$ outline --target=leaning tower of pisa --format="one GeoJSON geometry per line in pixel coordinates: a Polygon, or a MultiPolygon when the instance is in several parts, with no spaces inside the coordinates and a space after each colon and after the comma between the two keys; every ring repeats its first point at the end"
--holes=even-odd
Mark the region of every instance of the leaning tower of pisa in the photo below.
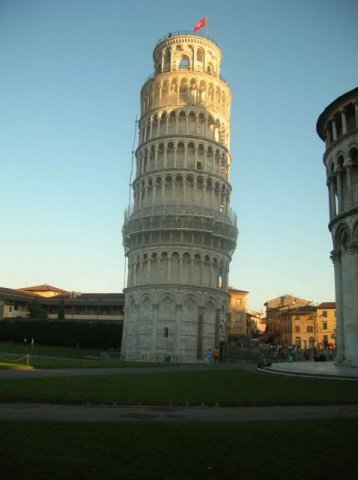
{"type": "Polygon", "coordinates": [[[326,168],[326,174],[329,197],[329,229],[332,235],[333,247],[331,255],[334,265],[335,276],[337,337],[337,354],[336,363],[340,363],[350,366],[358,367],[358,87],[333,100],[319,116],[317,124],[317,132],[320,138],[325,141],[326,147],[323,157],[323,161],[326,168]]]}
{"type": "Polygon", "coordinates": [[[186,361],[201,359],[208,348],[224,348],[227,337],[227,326],[229,311],[228,278],[230,261],[236,245],[237,232],[236,217],[229,206],[231,190],[229,175],[231,160],[230,149],[230,119],[231,93],[229,87],[220,74],[221,51],[216,43],[202,35],[179,33],[169,35],[157,43],[153,52],[154,72],[145,82],[141,90],[141,114],[139,122],[139,143],[136,152],[136,172],[133,184],[133,204],[126,210],[123,228],[123,240],[128,263],[128,274],[125,301],[122,353],[127,359],[142,357],[186,361]]]}

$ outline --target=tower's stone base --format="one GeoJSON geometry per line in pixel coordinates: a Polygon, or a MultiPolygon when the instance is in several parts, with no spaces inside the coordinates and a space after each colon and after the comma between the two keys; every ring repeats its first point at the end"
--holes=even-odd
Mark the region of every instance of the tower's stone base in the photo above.
{"type": "Polygon", "coordinates": [[[203,359],[205,354],[209,348],[213,349],[221,346],[225,343],[229,308],[229,297],[226,291],[219,289],[203,289],[196,287],[171,286],[169,287],[152,285],[150,288],[137,286],[125,289],[125,308],[122,347],[121,354],[127,359],[142,359],[150,361],[168,361],[191,362],[203,359]]]}

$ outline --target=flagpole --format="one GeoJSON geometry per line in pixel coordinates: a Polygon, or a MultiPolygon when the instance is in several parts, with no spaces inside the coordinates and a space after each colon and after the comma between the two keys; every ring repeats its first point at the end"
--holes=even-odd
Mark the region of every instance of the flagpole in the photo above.
{"type": "Polygon", "coordinates": [[[209,33],[208,22],[208,18],[206,17],[205,16],[206,20],[206,33],[207,37],[209,37],[209,33]]]}

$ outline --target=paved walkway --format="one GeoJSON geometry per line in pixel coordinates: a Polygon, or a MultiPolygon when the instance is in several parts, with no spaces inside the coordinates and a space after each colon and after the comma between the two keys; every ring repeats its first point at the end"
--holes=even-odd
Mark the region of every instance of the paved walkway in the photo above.
{"type": "Polygon", "coordinates": [[[265,367],[262,371],[269,373],[281,374],[295,376],[304,376],[320,378],[325,378],[341,380],[358,380],[358,368],[336,365],[332,362],[325,362],[304,361],[300,362],[290,362],[274,363],[269,367],[265,367]]]}
{"type": "Polygon", "coordinates": [[[237,362],[235,363],[224,363],[208,365],[203,363],[193,364],[184,364],[176,366],[161,366],[157,367],[129,368],[79,368],[57,369],[0,369],[0,378],[25,378],[73,376],[117,375],[126,374],[142,374],[151,373],[174,372],[197,371],[202,371],[220,369],[220,370],[237,369],[242,369],[254,372],[257,372],[257,364],[246,362],[237,362]]]}
{"type": "Polygon", "coordinates": [[[165,423],[174,422],[178,423],[205,422],[235,423],[240,422],[286,420],[304,420],[320,418],[347,417],[358,417],[358,405],[308,406],[276,406],[254,407],[207,407],[139,406],[103,406],[81,405],[68,405],[25,403],[0,403],[0,420],[45,421],[92,422],[126,422],[165,423]]]}

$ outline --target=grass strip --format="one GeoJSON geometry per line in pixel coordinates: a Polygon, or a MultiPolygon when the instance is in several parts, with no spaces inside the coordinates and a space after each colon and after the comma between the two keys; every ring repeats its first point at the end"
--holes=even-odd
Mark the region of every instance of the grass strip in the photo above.
{"type": "Polygon", "coordinates": [[[230,480],[234,479],[297,480],[317,478],[346,480],[355,478],[358,467],[358,457],[352,453],[358,449],[358,419],[327,419],[323,420],[262,422],[235,424],[192,424],[188,425],[170,424],[104,424],[0,421],[1,461],[2,478],[9,480],[36,480],[40,479],[69,480],[164,479],[168,480],[211,479],[230,480]]]}
{"type": "Polygon", "coordinates": [[[268,375],[253,373],[242,370],[210,370],[201,372],[166,372],[156,373],[116,374],[100,376],[60,377],[40,378],[1,378],[0,383],[0,401],[39,401],[65,403],[75,403],[143,405],[213,405],[217,404],[221,406],[298,405],[358,404],[358,382],[268,375]]]}

